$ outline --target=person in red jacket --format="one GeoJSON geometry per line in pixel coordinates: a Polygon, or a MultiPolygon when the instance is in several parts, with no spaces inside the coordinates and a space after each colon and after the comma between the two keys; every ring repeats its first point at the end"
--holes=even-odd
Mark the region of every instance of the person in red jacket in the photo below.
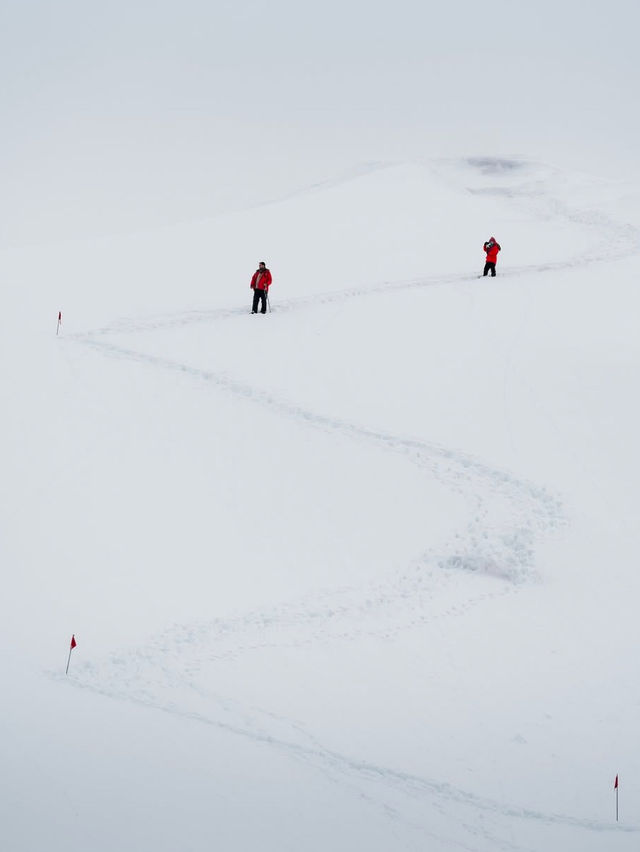
{"type": "Polygon", "coordinates": [[[254,290],[252,309],[252,314],[258,313],[258,304],[261,303],[261,313],[266,313],[268,290],[272,282],[271,272],[267,268],[265,262],[260,262],[258,268],[252,277],[250,287],[254,290]]]}
{"type": "Polygon", "coordinates": [[[490,237],[488,241],[485,242],[483,247],[486,254],[486,261],[484,269],[483,276],[487,276],[490,271],[493,278],[496,276],[496,268],[497,256],[501,249],[501,247],[494,237],[490,237]]]}

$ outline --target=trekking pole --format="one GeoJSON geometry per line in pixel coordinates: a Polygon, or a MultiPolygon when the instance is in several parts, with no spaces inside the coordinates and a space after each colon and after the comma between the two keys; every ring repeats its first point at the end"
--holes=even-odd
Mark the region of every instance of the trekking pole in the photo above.
{"type": "Polygon", "coordinates": [[[269,311],[270,313],[271,311],[271,306],[269,296],[268,286],[267,288],[266,291],[266,298],[269,311]]]}

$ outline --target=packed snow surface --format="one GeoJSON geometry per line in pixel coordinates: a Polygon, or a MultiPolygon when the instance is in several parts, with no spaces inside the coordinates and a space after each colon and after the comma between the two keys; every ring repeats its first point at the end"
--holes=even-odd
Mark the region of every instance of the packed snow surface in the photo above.
{"type": "Polygon", "coordinates": [[[640,839],[637,516],[640,510],[638,438],[640,187],[526,160],[481,157],[368,162],[319,183],[213,218],[128,234],[4,250],[2,547],[3,794],[0,799],[3,848],[11,852],[268,850],[594,852],[637,849],[640,839]],[[250,316],[249,277],[263,258],[273,272],[270,314],[250,316]],[[496,279],[481,278],[483,243],[492,234],[502,244],[496,279]],[[620,819],[616,823],[613,781],[620,774],[620,819]],[[78,641],[65,675],[71,633],[78,641]]]}

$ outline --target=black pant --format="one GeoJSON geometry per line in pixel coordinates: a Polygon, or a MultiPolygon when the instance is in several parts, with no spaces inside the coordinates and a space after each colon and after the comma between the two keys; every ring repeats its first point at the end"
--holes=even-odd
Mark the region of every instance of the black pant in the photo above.
{"type": "Polygon", "coordinates": [[[484,268],[483,276],[487,276],[490,270],[492,277],[496,277],[496,266],[495,262],[489,262],[487,261],[484,268]]]}
{"type": "Polygon", "coordinates": [[[266,313],[266,307],[267,303],[266,298],[266,291],[255,287],[254,292],[252,309],[252,313],[258,313],[258,304],[261,300],[261,313],[266,313]]]}

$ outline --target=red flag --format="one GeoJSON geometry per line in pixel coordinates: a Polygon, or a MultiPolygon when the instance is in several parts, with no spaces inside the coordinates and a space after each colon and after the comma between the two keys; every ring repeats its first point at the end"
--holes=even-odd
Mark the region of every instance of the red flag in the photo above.
{"type": "Polygon", "coordinates": [[[58,320],[60,323],[61,321],[61,311],[59,311],[58,320]]]}
{"type": "MultiPolygon", "coordinates": [[[[70,646],[70,649],[72,649],[76,647],[77,643],[75,639],[75,635],[72,635],[70,646]]],[[[616,786],[617,784],[617,779],[616,781],[616,786]]]]}
{"type": "Polygon", "coordinates": [[[618,776],[617,774],[615,780],[614,785],[614,789],[618,789],[619,784],[618,780],[618,776]]]}

